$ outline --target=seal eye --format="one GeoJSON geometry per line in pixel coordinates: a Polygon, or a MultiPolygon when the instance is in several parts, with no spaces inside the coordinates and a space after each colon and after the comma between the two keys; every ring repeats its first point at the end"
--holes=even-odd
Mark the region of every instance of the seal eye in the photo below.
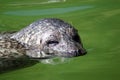
{"type": "Polygon", "coordinates": [[[60,42],[51,40],[47,42],[47,44],[50,48],[51,47],[56,45],[60,42]]]}

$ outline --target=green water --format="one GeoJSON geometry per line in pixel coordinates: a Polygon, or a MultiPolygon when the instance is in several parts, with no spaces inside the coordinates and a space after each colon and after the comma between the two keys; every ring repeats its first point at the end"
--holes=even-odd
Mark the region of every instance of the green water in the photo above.
{"type": "MultiPolygon", "coordinates": [[[[83,56],[72,58],[67,62],[60,64],[53,65],[40,63],[35,64],[28,67],[22,68],[15,70],[10,71],[0,74],[0,80],[120,80],[120,36],[119,38],[120,32],[120,1],[118,0],[67,0],[66,2],[62,3],[57,3],[38,5],[31,5],[17,6],[13,6],[7,5],[11,1],[7,0],[2,0],[4,1],[0,1],[1,4],[2,2],[2,5],[0,5],[0,31],[2,31],[19,30],[28,25],[32,22],[41,18],[47,18],[49,17],[60,18],[68,22],[74,26],[78,31],[82,39],[84,46],[87,50],[88,53],[84,56],[83,56]],[[32,15],[26,16],[9,14],[2,14],[11,11],[21,11],[38,10],[47,10],[59,8],[59,9],[63,8],[65,9],[73,7],[77,7],[81,5],[81,6],[85,5],[94,6],[94,7],[80,10],[82,9],[74,10],[76,11],[71,10],[67,12],[58,14],[53,12],[55,14],[45,15],[32,15]]],[[[14,0],[12,2],[20,2],[22,1],[14,0]]],[[[26,2],[32,1],[30,0],[23,0],[26,2]]],[[[35,2],[40,2],[40,0],[35,0],[35,2]]]]}
{"type": "Polygon", "coordinates": [[[92,6],[72,6],[74,7],[60,8],[52,8],[48,9],[36,10],[26,10],[12,11],[8,11],[3,14],[12,15],[25,16],[31,16],[44,15],[48,15],[57,14],[61,14],[75,11],[80,10],[88,9],[94,7],[92,6]]]}

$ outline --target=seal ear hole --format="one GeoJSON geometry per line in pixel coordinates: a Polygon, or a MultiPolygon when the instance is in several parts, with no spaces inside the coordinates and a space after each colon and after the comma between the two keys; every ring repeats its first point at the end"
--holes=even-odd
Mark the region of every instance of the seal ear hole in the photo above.
{"type": "Polygon", "coordinates": [[[57,45],[58,43],[59,45],[59,42],[54,40],[50,40],[48,41],[47,42],[47,46],[52,47],[57,45]]]}
{"type": "Polygon", "coordinates": [[[42,43],[42,40],[40,40],[40,43],[42,43]]]}

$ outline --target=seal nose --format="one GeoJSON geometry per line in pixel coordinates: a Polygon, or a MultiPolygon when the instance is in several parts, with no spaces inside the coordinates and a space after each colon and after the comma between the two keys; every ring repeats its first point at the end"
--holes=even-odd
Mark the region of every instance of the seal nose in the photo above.
{"type": "Polygon", "coordinates": [[[74,51],[74,55],[75,54],[74,56],[78,57],[76,56],[82,56],[86,54],[87,53],[86,50],[83,50],[79,49],[78,51],[74,51]]]}
{"type": "Polygon", "coordinates": [[[79,50],[72,51],[63,53],[62,56],[65,57],[73,57],[82,56],[86,54],[87,53],[85,49],[83,50],[79,49],[79,50]]]}
{"type": "Polygon", "coordinates": [[[79,56],[84,55],[88,52],[84,49],[84,50],[79,49],[78,52],[79,56]]]}

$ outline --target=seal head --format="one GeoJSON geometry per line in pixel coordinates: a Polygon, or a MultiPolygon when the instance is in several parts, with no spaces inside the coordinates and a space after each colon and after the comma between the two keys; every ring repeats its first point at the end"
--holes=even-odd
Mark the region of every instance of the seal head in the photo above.
{"type": "Polygon", "coordinates": [[[78,56],[86,54],[86,50],[83,47],[83,45],[80,38],[78,34],[78,31],[71,25],[67,23],[62,20],[53,18],[49,18],[45,19],[39,20],[35,22],[34,22],[25,28],[18,32],[14,34],[11,38],[15,39],[16,40],[22,44],[26,46],[27,51],[26,52],[27,55],[33,58],[45,58],[50,56],[54,56],[71,57],[78,56]]]}

